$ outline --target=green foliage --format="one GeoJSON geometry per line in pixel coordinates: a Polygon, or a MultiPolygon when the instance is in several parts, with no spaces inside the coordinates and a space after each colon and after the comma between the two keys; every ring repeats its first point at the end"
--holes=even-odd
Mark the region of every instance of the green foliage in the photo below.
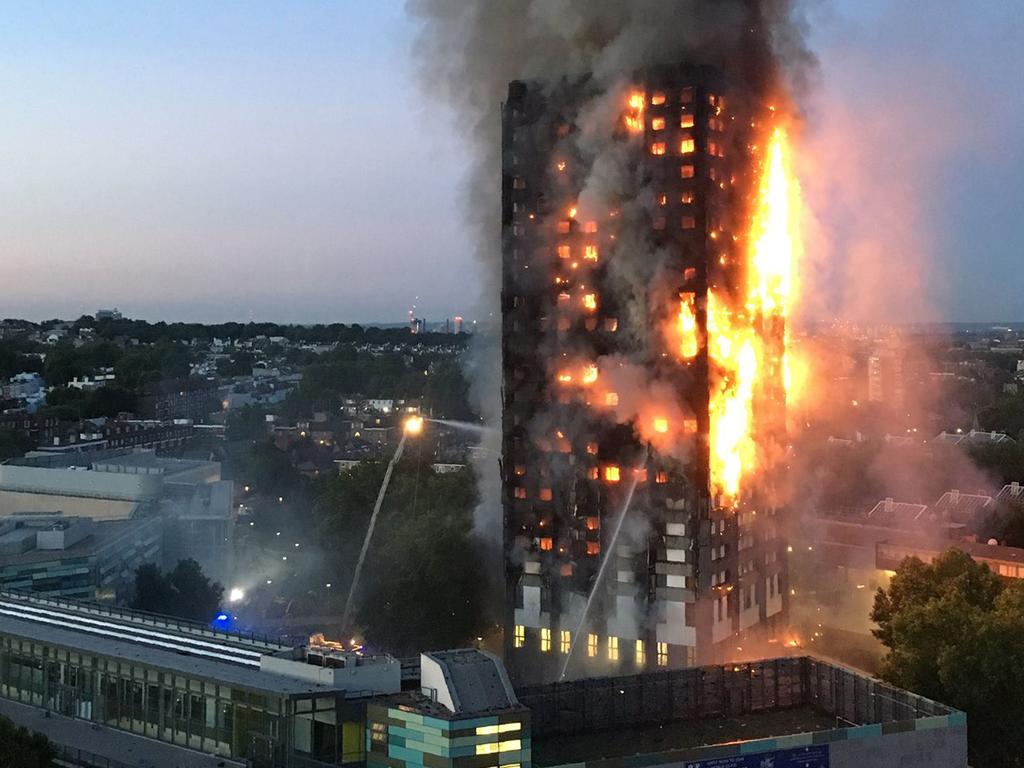
{"type": "Polygon", "coordinates": [[[7,429],[0,429],[0,461],[18,457],[23,455],[34,447],[31,439],[25,434],[19,431],[7,429]]]}
{"type": "Polygon", "coordinates": [[[990,445],[973,446],[968,450],[971,458],[977,466],[987,471],[1003,484],[1024,479],[1024,443],[1019,442],[1013,443],[1006,442],[990,445]]]}
{"type": "Polygon", "coordinates": [[[255,441],[264,440],[267,435],[266,409],[253,406],[246,406],[240,409],[234,410],[228,414],[226,428],[228,441],[255,441]]]}
{"type": "Polygon", "coordinates": [[[44,735],[31,732],[25,728],[17,726],[8,718],[0,716],[0,765],[4,768],[50,768],[56,756],[56,751],[44,735]]]}
{"type": "Polygon", "coordinates": [[[38,345],[18,339],[0,340],[0,378],[5,380],[18,373],[25,372],[41,372],[43,365],[41,360],[37,357],[29,355],[28,353],[38,351],[38,345]]]}
{"type": "Polygon", "coordinates": [[[288,454],[281,451],[268,441],[263,441],[253,446],[241,457],[240,478],[262,495],[274,497],[290,495],[301,486],[303,478],[299,472],[292,464],[288,454]]]}
{"type": "Polygon", "coordinates": [[[978,416],[983,429],[990,431],[996,431],[1003,432],[1015,438],[1024,434],[1024,397],[1017,395],[1003,395],[994,404],[980,412],[978,416]]]}
{"type": "Polygon", "coordinates": [[[176,379],[188,377],[190,370],[190,355],[187,349],[177,342],[160,341],[151,346],[136,348],[125,353],[115,365],[115,373],[119,384],[134,389],[146,383],[167,379],[176,379]]]}
{"type": "Polygon", "coordinates": [[[878,591],[871,617],[880,627],[874,632],[888,649],[881,675],[891,683],[967,711],[972,763],[996,768],[1024,766],[1024,734],[1018,726],[1024,713],[1024,700],[1018,695],[1024,684],[1024,585],[1016,582],[1008,586],[987,568],[960,551],[950,549],[928,565],[913,557],[902,562],[888,589],[878,591]]]}
{"type": "MultiPolygon", "coordinates": [[[[483,569],[477,544],[472,537],[472,512],[477,500],[475,478],[470,470],[445,474],[434,473],[427,462],[412,454],[397,466],[371,544],[357,597],[357,617],[370,643],[397,653],[466,645],[480,632],[483,621],[483,569]]],[[[350,580],[385,469],[381,462],[360,465],[320,484],[314,506],[315,525],[324,547],[331,552],[335,583],[347,585],[350,580]]]]}
{"type": "Polygon", "coordinates": [[[136,394],[117,385],[109,385],[90,391],[84,391],[69,387],[56,388],[47,394],[46,405],[43,411],[47,415],[57,415],[63,420],[76,420],[101,417],[115,417],[122,412],[134,412],[137,405],[136,394]]]}
{"type": "Polygon", "coordinates": [[[219,610],[224,588],[218,583],[212,582],[203,573],[198,563],[192,559],[178,561],[174,570],[164,575],[155,564],[145,564],[136,570],[134,597],[130,607],[140,610],[172,616],[188,620],[205,623],[209,623],[219,610]]]}
{"type": "Polygon", "coordinates": [[[229,358],[218,361],[217,366],[217,371],[218,375],[228,378],[238,376],[247,376],[251,375],[253,366],[255,359],[251,353],[246,351],[238,351],[229,358]]]}

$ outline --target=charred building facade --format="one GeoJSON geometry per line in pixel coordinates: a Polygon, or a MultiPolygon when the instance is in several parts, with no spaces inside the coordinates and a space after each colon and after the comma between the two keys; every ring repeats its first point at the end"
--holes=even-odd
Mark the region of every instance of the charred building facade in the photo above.
{"type": "MultiPolygon", "coordinates": [[[[770,114],[767,106],[731,90],[727,76],[714,68],[681,66],[645,71],[614,92],[597,87],[590,77],[556,83],[513,82],[502,111],[503,363],[503,492],[506,562],[506,663],[519,683],[719,662],[735,657],[740,636],[773,638],[785,613],[788,589],[779,512],[767,492],[734,497],[715,479],[714,428],[716,365],[710,337],[731,315],[713,303],[742,305],[742,265],[756,176],[751,153],[757,123],[770,114]]],[[[772,369],[760,391],[759,428],[770,431],[780,427],[781,371],[772,369]]]]}

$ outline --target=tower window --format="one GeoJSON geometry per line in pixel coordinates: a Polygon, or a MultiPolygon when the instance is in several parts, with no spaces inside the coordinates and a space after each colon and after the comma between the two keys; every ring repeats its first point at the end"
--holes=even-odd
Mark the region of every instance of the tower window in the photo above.
{"type": "Polygon", "coordinates": [[[644,666],[646,663],[646,658],[645,645],[643,640],[639,639],[635,641],[635,662],[637,666],[644,666]]]}
{"type": "Polygon", "coordinates": [[[521,625],[516,625],[514,628],[514,648],[522,648],[525,643],[525,627],[521,625]]]}
{"type": "Polygon", "coordinates": [[[668,664],[668,644],[663,642],[658,642],[657,645],[657,659],[656,657],[657,666],[662,667],[666,667],[668,664]]]}
{"type": "Polygon", "coordinates": [[[608,660],[616,663],[619,659],[619,640],[617,637],[609,636],[607,647],[608,660]]]}
{"type": "Polygon", "coordinates": [[[598,653],[598,634],[590,633],[587,637],[587,656],[594,659],[598,653]]]}
{"type": "Polygon", "coordinates": [[[551,648],[551,630],[548,628],[541,628],[540,633],[540,650],[543,652],[550,652],[551,648]]]}
{"type": "Polygon", "coordinates": [[[571,635],[569,630],[561,630],[559,634],[560,646],[560,652],[567,655],[570,651],[571,645],[571,635]]]}

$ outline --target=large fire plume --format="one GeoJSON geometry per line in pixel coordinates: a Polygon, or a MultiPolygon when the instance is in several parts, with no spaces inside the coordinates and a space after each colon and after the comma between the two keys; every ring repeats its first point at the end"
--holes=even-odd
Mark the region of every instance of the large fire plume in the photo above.
{"type": "Polygon", "coordinates": [[[712,490],[721,505],[730,506],[741,500],[745,479],[770,466],[766,440],[759,434],[758,399],[783,409],[793,383],[787,322],[795,302],[795,268],[799,253],[799,187],[792,170],[792,148],[787,131],[781,127],[772,127],[760,164],[752,217],[741,270],[743,304],[728,301],[728,292],[711,285],[708,297],[708,348],[712,371],[710,407],[710,463],[712,490]]]}

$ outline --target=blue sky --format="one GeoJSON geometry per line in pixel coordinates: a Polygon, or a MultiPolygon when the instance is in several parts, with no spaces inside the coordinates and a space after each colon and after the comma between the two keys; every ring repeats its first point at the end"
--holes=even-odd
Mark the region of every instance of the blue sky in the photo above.
{"type": "MultiPolygon", "coordinates": [[[[408,48],[414,32],[399,0],[312,2],[10,2],[0,5],[0,264],[0,316],[72,316],[114,304],[131,315],[155,319],[396,320],[415,302],[429,319],[471,310],[478,273],[462,223],[460,191],[467,149],[442,106],[428,102],[418,91],[408,48]]],[[[914,313],[970,320],[1023,318],[1024,98],[1020,94],[1022,22],[1011,1],[990,0],[963,17],[964,2],[933,0],[925,17],[912,1],[848,0],[814,5],[812,38],[822,60],[820,84],[808,101],[810,131],[825,152],[859,108],[872,113],[850,172],[813,190],[829,242],[819,249],[815,275],[824,313],[861,303],[866,294],[881,312],[911,290],[923,297],[914,313]],[[886,258],[904,265],[902,285],[847,287],[886,258]],[[850,252],[862,254],[865,266],[843,273],[850,252]],[[896,207],[907,216],[876,228],[896,207]],[[878,194],[865,195],[864,185],[880,178],[878,194]]]]}

